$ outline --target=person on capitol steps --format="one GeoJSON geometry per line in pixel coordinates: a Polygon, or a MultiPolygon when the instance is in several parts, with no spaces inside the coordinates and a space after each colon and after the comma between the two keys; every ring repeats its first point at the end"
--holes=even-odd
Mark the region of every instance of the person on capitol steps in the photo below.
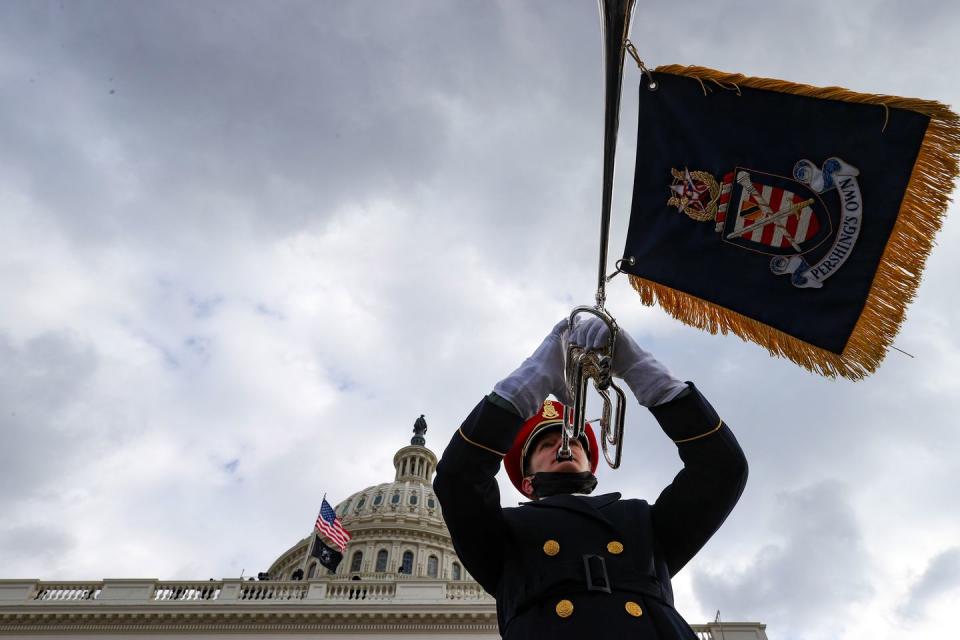
{"type": "Polygon", "coordinates": [[[694,632],[674,608],[671,578],[690,561],[725,520],[743,491],[748,472],[746,459],[732,432],[694,385],[677,380],[623,330],[619,330],[611,369],[655,417],[665,434],[675,442],[683,467],[653,504],[637,499],[622,499],[619,493],[591,495],[597,483],[598,443],[589,424],[581,441],[571,441],[572,460],[557,461],[564,405],[546,396],[567,400],[562,358],[567,343],[590,349],[606,344],[608,328],[593,317],[569,330],[566,319],[557,324],[535,352],[478,404],[453,437],[438,464],[434,488],[459,558],[482,587],[496,598],[500,634],[506,640],[526,638],[633,638],[697,640],[694,632]],[[512,484],[530,501],[513,508],[502,508],[496,478],[502,459],[512,484]]]}

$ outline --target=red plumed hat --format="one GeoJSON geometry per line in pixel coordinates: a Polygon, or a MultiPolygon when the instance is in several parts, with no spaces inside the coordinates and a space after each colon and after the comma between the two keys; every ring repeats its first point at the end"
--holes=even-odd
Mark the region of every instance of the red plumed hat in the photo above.
{"type": "MultiPolygon", "coordinates": [[[[565,409],[564,405],[558,401],[546,400],[538,413],[526,421],[518,433],[510,449],[504,459],[504,464],[511,482],[522,495],[523,470],[529,451],[530,444],[538,437],[549,430],[562,428],[563,417],[565,409]]],[[[587,422],[581,442],[584,446],[589,460],[591,473],[595,473],[598,465],[599,457],[598,445],[592,426],[587,422]]]]}

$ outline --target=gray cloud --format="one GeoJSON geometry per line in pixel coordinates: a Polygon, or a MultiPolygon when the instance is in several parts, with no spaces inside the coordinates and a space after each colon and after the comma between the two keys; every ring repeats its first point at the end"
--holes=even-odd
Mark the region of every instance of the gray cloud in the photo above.
{"type": "Polygon", "coordinates": [[[75,404],[89,388],[98,365],[97,353],[77,336],[64,332],[42,334],[18,345],[0,332],[0,420],[0,431],[3,435],[3,445],[0,449],[0,464],[4,477],[4,490],[0,496],[0,508],[10,514],[11,505],[49,491],[58,484],[58,478],[65,470],[73,468],[89,453],[94,445],[72,414],[75,404]]]}
{"type": "MultiPolygon", "coordinates": [[[[13,526],[0,528],[0,547],[17,549],[19,553],[28,555],[45,563],[58,564],[65,558],[69,558],[76,550],[77,539],[70,534],[68,526],[53,527],[42,525],[19,524],[13,526]]],[[[7,578],[25,578],[28,576],[7,574],[7,578]]]]}
{"type": "MultiPolygon", "coordinates": [[[[320,7],[299,3],[248,3],[227,7],[170,3],[140,7],[112,2],[108,11],[90,10],[95,5],[51,3],[6,9],[5,55],[16,61],[4,120],[12,143],[4,146],[8,164],[25,173],[35,196],[70,216],[62,220],[78,234],[136,239],[145,224],[165,234],[222,226],[233,218],[276,233],[330,218],[339,205],[369,197],[400,198],[432,182],[443,158],[459,157],[487,169],[494,141],[509,132],[483,129],[511,122],[482,118],[472,140],[451,140],[452,109],[508,111],[498,96],[513,91],[518,102],[537,94],[536,78],[514,63],[520,42],[505,32],[505,15],[493,5],[327,3],[320,7]],[[462,42],[456,25],[469,24],[473,37],[489,49],[481,62],[462,42]],[[129,208],[142,202],[151,210],[146,218],[129,208]],[[50,171],[54,161],[71,165],[70,172],[50,171]],[[117,197],[124,187],[133,192],[134,203],[117,197]],[[135,182],[128,184],[112,170],[119,168],[135,182]],[[98,149],[89,147],[90,137],[99,138],[98,149]]],[[[483,172],[471,174],[474,190],[491,181],[483,172]]]]}
{"type": "Polygon", "coordinates": [[[915,621],[924,617],[928,605],[940,597],[960,588],[960,547],[952,547],[941,552],[932,558],[923,573],[910,587],[906,599],[898,609],[899,615],[910,621],[915,621]]]}
{"type": "Polygon", "coordinates": [[[710,609],[719,609],[727,619],[764,619],[778,638],[837,637],[850,622],[848,616],[855,606],[869,598],[873,592],[869,573],[870,559],[865,547],[862,529],[851,507],[849,490],[838,482],[826,481],[801,489],[782,493],[770,516],[775,523],[770,532],[771,540],[762,546],[747,566],[739,570],[728,567],[722,572],[695,571],[692,583],[698,600],[710,609]]]}

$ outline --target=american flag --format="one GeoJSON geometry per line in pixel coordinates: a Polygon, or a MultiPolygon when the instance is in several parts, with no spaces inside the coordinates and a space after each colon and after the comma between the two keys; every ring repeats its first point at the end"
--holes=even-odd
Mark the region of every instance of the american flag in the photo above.
{"type": "Polygon", "coordinates": [[[325,536],[341,551],[345,550],[346,544],[351,538],[351,534],[344,529],[334,510],[324,497],[321,508],[315,524],[316,529],[325,536]]]}

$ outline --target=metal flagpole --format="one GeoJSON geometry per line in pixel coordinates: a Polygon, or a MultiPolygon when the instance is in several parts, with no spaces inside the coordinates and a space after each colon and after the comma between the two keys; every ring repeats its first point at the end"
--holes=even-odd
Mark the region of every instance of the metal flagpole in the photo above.
{"type": "Polygon", "coordinates": [[[310,557],[313,548],[315,544],[318,533],[315,527],[313,530],[305,552],[303,560],[300,567],[301,572],[303,572],[304,576],[304,581],[306,578],[306,566],[310,557]]]}
{"type": "Polygon", "coordinates": [[[604,145],[599,264],[596,303],[599,310],[604,310],[608,244],[620,110],[625,46],[629,33],[636,0],[599,0],[598,4],[601,16],[601,33],[603,44],[603,60],[605,75],[604,145]]]}
{"type": "MultiPolygon", "coordinates": [[[[303,560],[301,564],[300,569],[304,576],[303,579],[306,580],[306,566],[309,560],[313,548],[316,543],[316,539],[318,534],[316,526],[316,520],[314,520],[314,525],[312,529],[312,533],[310,539],[306,548],[303,560]]],[[[327,495],[325,491],[322,500],[323,502],[327,495]]]]}

